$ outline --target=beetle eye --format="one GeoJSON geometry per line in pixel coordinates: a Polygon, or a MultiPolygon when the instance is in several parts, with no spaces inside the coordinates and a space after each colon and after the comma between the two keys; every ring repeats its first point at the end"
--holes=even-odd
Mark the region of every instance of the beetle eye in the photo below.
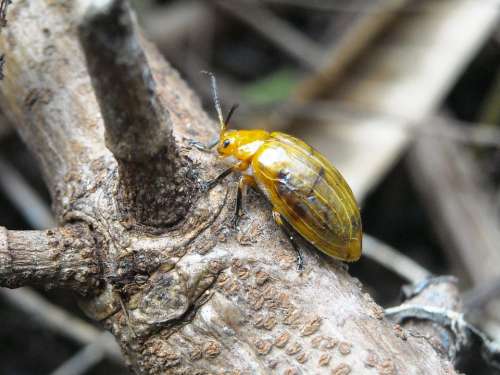
{"type": "Polygon", "coordinates": [[[226,148],[230,145],[231,141],[229,139],[225,139],[227,140],[224,140],[223,145],[224,148],[226,148]]]}

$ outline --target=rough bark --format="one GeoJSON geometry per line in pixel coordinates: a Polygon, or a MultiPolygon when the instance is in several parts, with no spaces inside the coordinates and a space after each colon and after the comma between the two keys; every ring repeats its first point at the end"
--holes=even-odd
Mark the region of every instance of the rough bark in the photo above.
{"type": "Polygon", "coordinates": [[[469,323],[462,312],[462,307],[457,286],[457,281],[454,277],[444,276],[424,280],[410,287],[405,288],[409,293],[408,300],[399,306],[386,309],[386,316],[400,323],[394,327],[396,332],[404,339],[409,335],[425,340],[430,343],[441,356],[449,359],[458,366],[472,358],[476,359],[482,357],[483,361],[492,369],[500,370],[500,351],[497,343],[493,341],[485,334],[469,323]]]}
{"type": "Polygon", "coordinates": [[[26,285],[43,285],[48,288],[55,287],[61,287],[74,290],[85,295],[89,290],[98,286],[100,270],[95,251],[96,245],[92,234],[86,225],[77,224],[51,230],[41,231],[9,231],[0,226],[0,278],[3,286],[14,288],[26,285]]]}
{"type": "MultiPolygon", "coordinates": [[[[461,312],[462,310],[457,281],[450,277],[437,278],[435,282],[430,284],[413,296],[404,302],[401,306],[403,308],[410,306],[421,306],[438,308],[452,311],[461,312]]],[[[424,321],[416,319],[407,319],[401,322],[402,327],[406,329],[409,335],[414,335],[429,342],[442,357],[456,360],[458,351],[462,348],[459,338],[455,336],[452,330],[439,324],[428,324],[428,321],[424,321]]]]}
{"type": "Polygon", "coordinates": [[[123,1],[104,1],[90,6],[80,28],[80,39],[85,53],[90,74],[104,120],[106,145],[118,161],[120,181],[119,190],[121,207],[131,220],[154,227],[168,226],[181,220],[190,208],[190,197],[192,193],[193,182],[187,173],[187,162],[179,157],[177,146],[173,137],[169,111],[159,101],[156,84],[135,30],[135,23],[127,3],[123,1]]]}
{"type": "MultiPolygon", "coordinates": [[[[344,266],[315,252],[305,251],[305,272],[297,273],[295,265],[295,253],[272,220],[268,204],[258,194],[249,194],[248,213],[237,232],[230,227],[235,201],[235,179],[208,192],[195,191],[192,195],[192,205],[183,220],[170,227],[157,228],[155,234],[133,225],[121,213],[120,181],[117,162],[105,146],[103,117],[94,93],[77,35],[77,24],[81,22],[81,13],[74,10],[76,2],[33,0],[15,2],[10,9],[9,27],[0,37],[0,48],[10,51],[0,95],[0,106],[11,119],[40,161],[61,223],[78,222],[89,226],[96,241],[95,253],[101,269],[102,287],[96,295],[81,299],[81,306],[87,313],[110,329],[117,338],[136,373],[206,374],[212,373],[267,374],[325,374],[374,373],[366,360],[373,352],[382,360],[376,371],[387,374],[455,374],[452,365],[437,354],[429,343],[411,336],[404,341],[394,332],[393,325],[384,319],[383,311],[348,273],[344,266]]],[[[150,44],[139,38],[157,86],[158,101],[169,112],[172,130],[180,157],[188,161],[192,178],[203,181],[216,175],[221,168],[215,156],[191,148],[185,138],[206,142],[215,136],[215,126],[201,110],[197,99],[150,44]]],[[[6,279],[0,278],[0,285],[6,285],[6,279]]]]}

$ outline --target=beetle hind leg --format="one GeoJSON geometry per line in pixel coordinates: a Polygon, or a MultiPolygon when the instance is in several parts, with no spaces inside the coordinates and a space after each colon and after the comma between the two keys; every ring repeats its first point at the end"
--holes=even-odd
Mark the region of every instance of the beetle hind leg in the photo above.
{"type": "Polygon", "coordinates": [[[295,235],[293,230],[285,220],[281,216],[277,211],[273,210],[273,217],[278,226],[284,231],[297,254],[297,270],[301,272],[304,268],[304,263],[303,259],[302,252],[295,238],[295,235]]]}

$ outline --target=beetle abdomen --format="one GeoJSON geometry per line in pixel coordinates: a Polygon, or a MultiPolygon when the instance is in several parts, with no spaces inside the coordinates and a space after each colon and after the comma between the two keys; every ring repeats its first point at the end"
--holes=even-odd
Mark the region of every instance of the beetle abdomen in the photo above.
{"type": "Polygon", "coordinates": [[[264,143],[255,155],[252,162],[254,177],[259,188],[266,196],[273,206],[302,237],[320,250],[331,256],[348,261],[353,261],[359,259],[361,252],[361,239],[362,235],[360,213],[351,190],[346,182],[335,167],[323,156],[302,141],[286,134],[274,132],[269,140],[264,143]]]}

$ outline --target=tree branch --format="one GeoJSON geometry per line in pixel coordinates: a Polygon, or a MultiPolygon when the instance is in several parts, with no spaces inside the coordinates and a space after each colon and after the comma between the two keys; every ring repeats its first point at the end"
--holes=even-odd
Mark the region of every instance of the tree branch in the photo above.
{"type": "Polygon", "coordinates": [[[38,293],[30,288],[25,287],[18,290],[0,289],[0,293],[1,297],[14,307],[32,317],[39,324],[48,330],[75,342],[81,345],[88,346],[98,341],[101,343],[102,349],[108,357],[111,360],[118,364],[124,363],[120,350],[114,339],[109,335],[104,339],[103,332],[84,320],[72,315],[59,306],[53,304],[43,297],[38,293]]]}
{"type": "Polygon", "coordinates": [[[179,172],[183,167],[172,132],[172,126],[168,110],[160,101],[153,76],[135,30],[135,23],[129,7],[124,0],[108,0],[92,3],[80,27],[80,38],[85,54],[89,70],[102,113],[106,130],[106,145],[118,161],[121,184],[122,208],[126,209],[139,223],[154,226],[166,226],[176,223],[184,217],[189,208],[188,199],[193,183],[179,172]],[[178,187],[183,186],[182,192],[178,187]]]}
{"type": "MultiPolygon", "coordinates": [[[[498,275],[498,269],[496,265],[500,263],[500,254],[497,249],[500,238],[499,221],[493,206],[493,195],[490,191],[479,164],[469,154],[468,150],[443,137],[425,136],[420,137],[409,154],[409,170],[418,192],[422,198],[434,227],[439,229],[436,233],[449,257],[451,264],[462,271],[476,284],[483,282],[492,282],[498,275]]],[[[436,133],[442,133],[440,124],[433,122],[432,127],[436,133]]]]}
{"type": "Polygon", "coordinates": [[[62,287],[74,290],[82,294],[86,294],[92,289],[98,287],[100,271],[97,258],[94,252],[95,243],[91,233],[85,225],[68,225],[64,227],[43,231],[9,231],[0,226],[0,285],[5,287],[14,288],[26,285],[41,285],[47,288],[62,287]]]}
{"type": "Polygon", "coordinates": [[[124,0],[115,1],[92,2],[80,27],[80,38],[85,54],[89,71],[104,119],[106,130],[106,145],[117,159],[132,162],[148,161],[166,147],[170,151],[176,147],[172,138],[170,118],[167,109],[161,106],[156,93],[156,84],[153,79],[151,71],[134,29],[134,23],[130,9],[124,0]]]}
{"type": "MultiPolygon", "coordinates": [[[[234,214],[235,192],[219,185],[206,194],[194,193],[192,207],[179,225],[159,233],[152,233],[139,227],[132,229],[115,208],[125,196],[115,193],[124,179],[116,180],[116,163],[104,146],[102,118],[84,64],[84,57],[78,46],[72,2],[32,1],[13,3],[8,36],[0,35],[0,43],[9,47],[6,82],[1,88],[0,104],[7,109],[33,150],[38,153],[51,186],[61,222],[83,221],[90,224],[93,236],[99,240],[92,258],[102,266],[103,286],[98,295],[79,300],[85,312],[114,333],[136,373],[290,373],[366,373],[365,358],[374,351],[384,363],[390,363],[400,373],[455,374],[451,364],[438,356],[427,342],[410,337],[404,342],[394,334],[392,325],[384,319],[382,310],[340,264],[320,254],[304,249],[305,272],[296,273],[294,251],[274,223],[268,206],[260,196],[249,193],[247,214],[236,233],[228,226],[234,214]],[[52,45],[57,48],[48,54],[38,53],[52,45]],[[44,28],[48,28],[53,40],[46,41],[44,28]],[[49,93],[50,100],[39,94],[49,93]]],[[[217,175],[219,167],[215,156],[190,149],[184,137],[206,142],[215,135],[215,126],[201,110],[197,99],[152,47],[139,38],[152,73],[161,102],[169,112],[180,157],[193,160],[188,165],[201,181],[217,175]]],[[[18,247],[31,254],[37,244],[27,233],[19,233],[18,247]]],[[[2,264],[9,265],[12,253],[2,256],[2,264]]],[[[228,186],[234,186],[236,179],[228,178],[228,186]]],[[[51,250],[47,244],[39,249],[51,250]]],[[[40,257],[51,257],[45,252],[40,257]]]]}
{"type": "Polygon", "coordinates": [[[48,13],[43,2],[33,2],[21,4],[14,2],[9,8],[9,27],[3,28],[0,37],[0,50],[8,51],[8,57],[4,67],[5,77],[0,86],[0,104],[2,111],[18,131],[39,162],[54,203],[57,215],[61,215],[69,208],[64,206],[63,201],[70,202],[69,195],[76,193],[75,188],[82,183],[87,184],[96,179],[96,166],[89,168],[89,162],[98,160],[105,161],[110,159],[110,154],[104,144],[101,125],[102,121],[87,72],[84,59],[77,39],[69,36],[64,18],[73,17],[68,7],[61,5],[54,5],[48,13]],[[25,33],[29,34],[30,43],[38,48],[19,48],[18,37],[25,33]],[[37,23],[24,23],[25,19],[36,16],[37,23]],[[28,69],[32,73],[28,75],[24,74],[28,69]]]}
{"type": "MultiPolygon", "coordinates": [[[[425,280],[413,287],[412,297],[399,306],[386,309],[386,316],[400,323],[413,336],[422,338],[429,342],[440,355],[446,356],[456,364],[473,353],[477,357],[482,356],[484,361],[492,368],[500,369],[500,345],[496,342],[491,341],[485,334],[467,322],[462,311],[456,279],[452,277],[438,277],[425,280]]],[[[396,326],[400,335],[407,334],[400,327],[396,326]]]]}

